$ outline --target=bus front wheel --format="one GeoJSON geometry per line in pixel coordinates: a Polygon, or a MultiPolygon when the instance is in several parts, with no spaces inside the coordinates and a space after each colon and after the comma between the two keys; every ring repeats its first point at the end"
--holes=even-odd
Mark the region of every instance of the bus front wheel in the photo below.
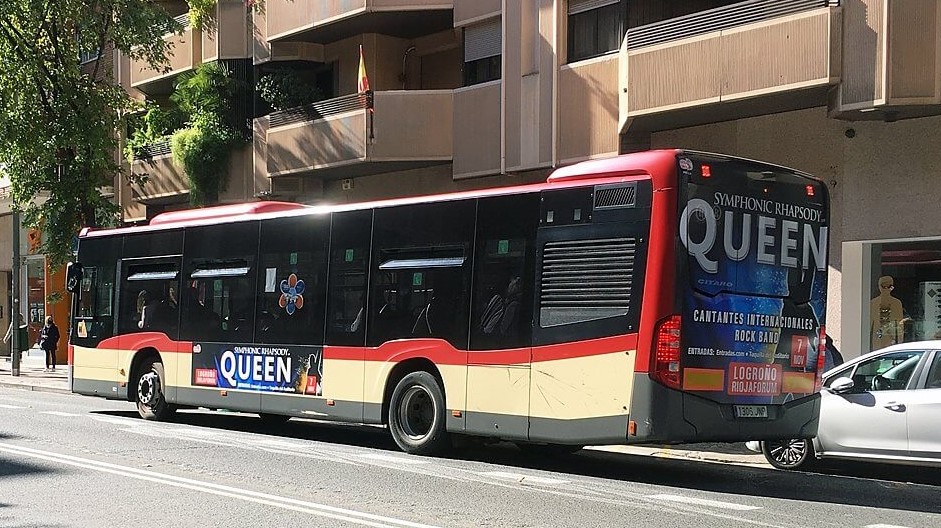
{"type": "Polygon", "coordinates": [[[450,445],[450,439],[446,430],[445,419],[445,405],[443,392],[437,379],[430,373],[423,371],[411,373],[402,378],[396,386],[391,397],[388,414],[388,425],[396,444],[404,451],[412,454],[429,455],[440,453],[450,445]]]}
{"type": "Polygon", "coordinates": [[[146,420],[163,421],[171,416],[173,409],[166,399],[164,389],[165,374],[163,364],[158,360],[145,360],[140,378],[138,378],[136,399],[138,411],[141,417],[146,420]]]}

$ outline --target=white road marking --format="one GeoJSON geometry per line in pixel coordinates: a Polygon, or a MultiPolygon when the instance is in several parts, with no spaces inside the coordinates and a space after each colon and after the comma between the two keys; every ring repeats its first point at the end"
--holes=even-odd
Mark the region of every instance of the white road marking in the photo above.
{"type": "Polygon", "coordinates": [[[896,525],[882,524],[870,524],[872,525],[867,525],[863,528],[908,528],[908,527],[896,525]]]}
{"type": "Polygon", "coordinates": [[[647,498],[657,500],[682,503],[741,511],[761,509],[761,507],[745,505],[727,502],[704,499],[667,494],[659,494],[655,495],[648,495],[647,498]]]}
{"type": "Polygon", "coordinates": [[[566,480],[547,478],[508,472],[494,471],[491,472],[481,472],[480,475],[504,479],[513,480],[522,483],[530,483],[548,485],[558,485],[570,482],[566,480]]]}
{"type": "Polygon", "coordinates": [[[0,404],[0,408],[7,409],[23,409],[26,407],[12,405],[2,404],[0,404]]]}
{"type": "Polygon", "coordinates": [[[364,454],[355,456],[357,458],[381,461],[399,464],[418,465],[428,464],[428,461],[415,458],[397,457],[397,456],[378,454],[364,454]]]}
{"type": "Polygon", "coordinates": [[[192,479],[93,460],[52,452],[33,449],[11,444],[0,443],[0,450],[19,456],[25,456],[53,462],[181,488],[255,503],[268,505],[288,510],[340,520],[360,525],[381,528],[434,528],[432,526],[399,519],[295,499],[192,479]]]}
{"type": "Polygon", "coordinates": [[[79,416],[78,414],[62,412],[60,411],[41,411],[39,414],[67,417],[72,417],[79,416]]]}

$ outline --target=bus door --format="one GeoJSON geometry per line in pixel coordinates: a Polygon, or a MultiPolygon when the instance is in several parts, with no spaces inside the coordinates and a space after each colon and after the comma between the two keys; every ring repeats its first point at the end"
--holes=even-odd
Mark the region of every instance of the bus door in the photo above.
{"type": "Polygon", "coordinates": [[[131,378],[130,366],[135,353],[144,348],[153,348],[161,355],[165,373],[165,393],[170,401],[175,401],[178,375],[179,344],[178,346],[180,276],[181,256],[169,256],[149,258],[126,258],[119,263],[120,287],[118,297],[118,347],[120,351],[117,368],[123,371],[122,378],[130,383],[119,390],[118,397],[126,397],[126,391],[137,389],[130,386],[131,378]]]}
{"type": "Polygon", "coordinates": [[[76,392],[107,397],[117,396],[118,387],[118,371],[116,346],[107,344],[115,334],[115,297],[116,269],[123,241],[119,238],[85,238],[80,241],[79,259],[82,266],[82,275],[80,284],[75,285],[73,312],[73,322],[69,339],[72,350],[72,389],[76,392]]]}
{"type": "Polygon", "coordinates": [[[651,186],[649,180],[543,192],[537,246],[530,409],[530,440],[562,443],[623,442],[627,433],[637,347],[636,343],[650,223],[651,186]]]}
{"type": "Polygon", "coordinates": [[[524,440],[528,438],[530,396],[533,281],[533,267],[535,259],[535,236],[539,207],[539,193],[483,198],[478,203],[472,296],[470,343],[468,355],[466,431],[524,440]]]}

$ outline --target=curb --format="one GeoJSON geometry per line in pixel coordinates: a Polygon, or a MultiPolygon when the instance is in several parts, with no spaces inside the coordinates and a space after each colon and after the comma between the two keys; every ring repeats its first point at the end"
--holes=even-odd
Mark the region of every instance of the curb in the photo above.
{"type": "Polygon", "coordinates": [[[612,446],[595,446],[590,449],[601,451],[605,451],[638,456],[647,456],[657,458],[703,462],[734,464],[752,467],[771,467],[760,454],[751,455],[747,454],[730,454],[700,451],[694,451],[661,447],[620,445],[612,446]]]}
{"type": "Polygon", "coordinates": [[[0,381],[0,387],[13,388],[33,392],[45,392],[63,394],[72,394],[71,390],[67,388],[51,387],[40,385],[14,383],[7,381],[0,381]]]}

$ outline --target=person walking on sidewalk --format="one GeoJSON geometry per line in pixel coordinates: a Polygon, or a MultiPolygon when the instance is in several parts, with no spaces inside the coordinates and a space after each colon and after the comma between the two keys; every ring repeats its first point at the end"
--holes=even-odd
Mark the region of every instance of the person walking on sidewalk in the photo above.
{"type": "Polygon", "coordinates": [[[20,351],[25,350],[28,346],[29,339],[28,334],[28,326],[22,313],[18,313],[18,322],[12,321],[3,339],[3,343],[9,343],[13,337],[14,328],[16,328],[19,333],[17,337],[18,344],[20,351]]]}
{"type": "Polygon", "coordinates": [[[45,351],[46,359],[46,371],[55,371],[56,363],[56,353],[58,341],[60,337],[59,331],[53,320],[53,316],[46,316],[45,320],[45,324],[40,333],[38,345],[45,351]]]}

